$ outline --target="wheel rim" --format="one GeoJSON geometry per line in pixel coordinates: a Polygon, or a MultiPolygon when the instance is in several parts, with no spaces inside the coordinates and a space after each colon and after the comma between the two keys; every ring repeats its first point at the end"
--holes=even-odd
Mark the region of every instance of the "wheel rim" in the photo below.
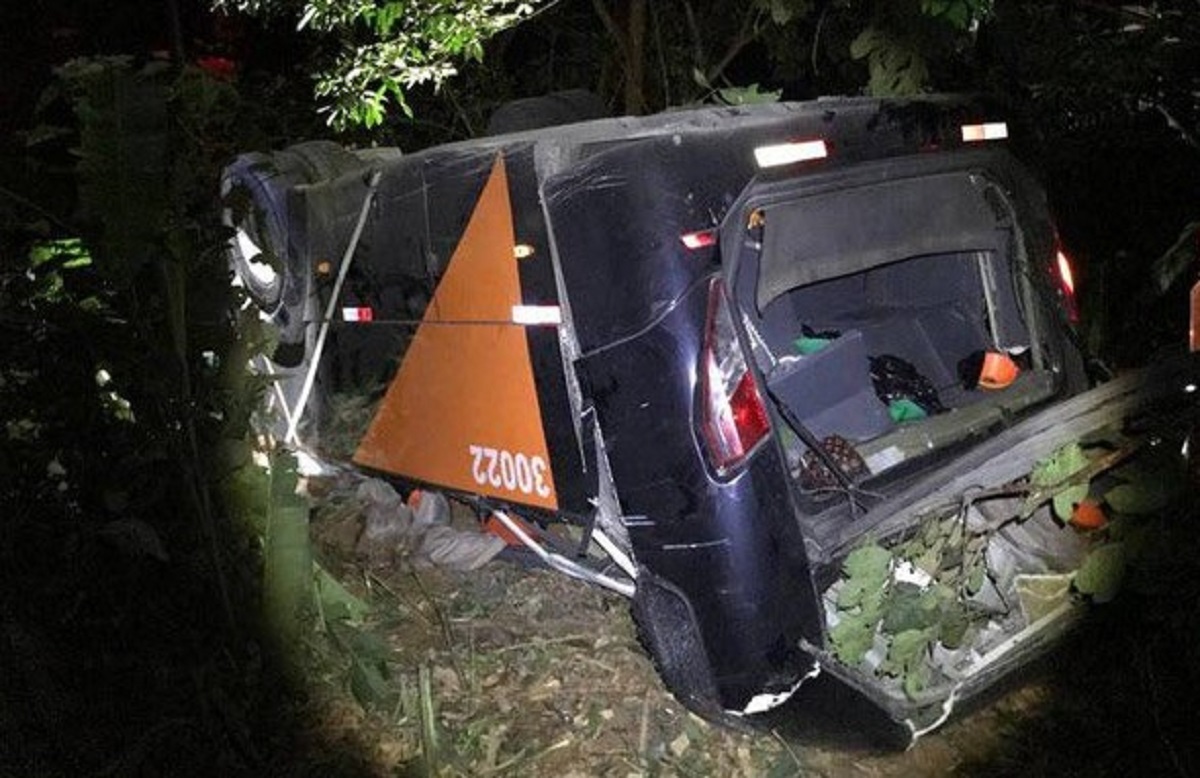
{"type": "Polygon", "coordinates": [[[265,288],[275,285],[278,281],[278,275],[270,263],[266,259],[263,251],[249,231],[240,225],[236,230],[235,239],[238,249],[241,253],[242,259],[248,272],[253,278],[256,284],[265,288]]]}
{"type": "Polygon", "coordinates": [[[265,235],[255,210],[252,206],[248,212],[238,218],[230,211],[226,210],[226,223],[235,230],[230,240],[229,249],[237,278],[247,290],[257,305],[267,313],[272,313],[279,303],[282,287],[282,278],[275,265],[282,260],[269,232],[265,235]]]}

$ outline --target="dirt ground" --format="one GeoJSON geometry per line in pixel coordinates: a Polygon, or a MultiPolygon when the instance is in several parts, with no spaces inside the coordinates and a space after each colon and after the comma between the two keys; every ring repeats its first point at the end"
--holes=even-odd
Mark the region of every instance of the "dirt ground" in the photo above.
{"type": "MultiPolygon", "coordinates": [[[[955,720],[906,751],[889,750],[854,727],[813,709],[830,704],[802,689],[773,728],[744,734],[708,724],[688,712],[667,692],[638,641],[624,598],[544,569],[533,569],[498,559],[473,572],[456,572],[418,564],[406,554],[369,564],[355,548],[363,520],[347,483],[322,488],[312,525],[319,556],[344,585],[371,605],[370,617],[358,628],[383,638],[388,646],[386,692],[363,707],[354,698],[353,680],[338,671],[325,674],[321,727],[365,752],[378,775],[431,774],[424,759],[425,744],[437,737],[436,768],[447,775],[596,776],[939,776],[960,773],[999,745],[1006,725],[1037,709],[1047,691],[1035,680],[1014,688],[987,707],[955,720]],[[435,724],[422,730],[421,702],[432,704],[435,724]],[[419,693],[422,671],[428,679],[428,695],[419,693]]],[[[455,525],[470,527],[475,518],[464,508],[455,508],[455,525]]]]}

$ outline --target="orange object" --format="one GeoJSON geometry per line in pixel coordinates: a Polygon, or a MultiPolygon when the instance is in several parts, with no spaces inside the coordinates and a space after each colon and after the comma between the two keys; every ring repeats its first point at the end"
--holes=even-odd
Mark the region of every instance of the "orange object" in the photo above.
{"type": "Polygon", "coordinates": [[[409,508],[416,511],[420,505],[423,498],[423,492],[419,489],[413,489],[410,493],[406,500],[406,503],[409,508]]]}
{"type": "Polygon", "coordinates": [[[1012,358],[1003,352],[989,351],[985,353],[979,379],[979,386],[988,389],[1003,389],[1010,385],[1019,375],[1020,370],[1012,358]]]}
{"type": "Polygon", "coordinates": [[[514,321],[516,310],[523,307],[514,244],[513,218],[504,159],[498,156],[468,223],[399,368],[355,454],[355,463],[453,490],[486,495],[556,511],[558,504],[524,324],[514,321]]]}
{"type": "Polygon", "coordinates": [[[1086,498],[1075,505],[1069,522],[1074,528],[1088,530],[1099,529],[1107,524],[1107,518],[1099,501],[1091,498],[1086,498]]]}
{"type": "MultiPolygon", "coordinates": [[[[520,547],[524,546],[521,540],[499,520],[494,515],[490,515],[483,521],[483,531],[494,535],[500,538],[509,546],[520,547]]],[[[525,522],[510,513],[509,518],[518,524],[528,537],[536,539],[539,533],[532,527],[525,522]]]]}

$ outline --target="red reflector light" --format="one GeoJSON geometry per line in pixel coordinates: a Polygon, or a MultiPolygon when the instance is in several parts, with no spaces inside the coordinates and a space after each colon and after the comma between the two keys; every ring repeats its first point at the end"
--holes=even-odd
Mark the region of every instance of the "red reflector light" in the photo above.
{"type": "Polygon", "coordinates": [[[730,404],[733,418],[743,450],[748,451],[769,432],[769,422],[764,405],[751,372],[745,371],[730,400],[730,404]]]}
{"type": "Polygon", "coordinates": [[[1056,251],[1056,259],[1057,267],[1061,283],[1066,291],[1072,294],[1075,294],[1075,283],[1070,262],[1062,250],[1056,251]]]}
{"type": "Polygon", "coordinates": [[[701,354],[700,375],[700,431],[706,445],[711,463],[718,474],[723,476],[746,459],[754,448],[770,432],[770,423],[766,408],[740,344],[722,282],[714,279],[710,289],[705,339],[701,354]]]}
{"type": "Polygon", "coordinates": [[[369,307],[346,307],[342,309],[343,320],[349,322],[369,322],[373,321],[373,309],[369,307]]]}
{"type": "Polygon", "coordinates": [[[1079,320],[1079,312],[1076,294],[1076,288],[1073,270],[1069,259],[1062,249],[1056,249],[1055,266],[1057,278],[1069,321],[1077,324],[1079,320]]]}
{"type": "Polygon", "coordinates": [[[717,243],[717,237],[716,230],[711,229],[700,231],[692,232],[681,235],[680,239],[684,246],[690,250],[696,250],[702,248],[711,247],[717,243]]]}

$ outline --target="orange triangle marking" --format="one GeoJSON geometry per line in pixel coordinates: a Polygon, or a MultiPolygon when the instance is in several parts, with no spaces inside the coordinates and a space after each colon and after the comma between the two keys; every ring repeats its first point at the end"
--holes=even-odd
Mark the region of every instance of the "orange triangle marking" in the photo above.
{"type": "Polygon", "coordinates": [[[513,306],[522,304],[511,209],[504,159],[498,157],[464,232],[398,370],[353,458],[359,464],[432,484],[555,510],[557,502],[524,326],[511,323],[513,306]]]}

